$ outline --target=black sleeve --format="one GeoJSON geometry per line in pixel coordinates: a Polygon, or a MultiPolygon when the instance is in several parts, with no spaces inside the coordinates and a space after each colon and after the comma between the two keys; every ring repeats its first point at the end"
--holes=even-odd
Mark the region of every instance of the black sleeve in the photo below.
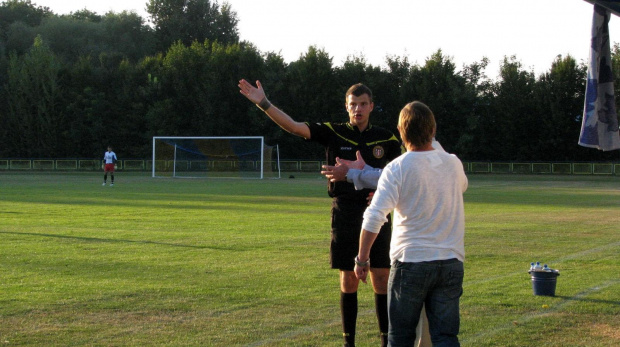
{"type": "Polygon", "coordinates": [[[327,123],[310,123],[306,122],[310,130],[311,136],[309,140],[310,141],[316,142],[326,147],[329,143],[330,137],[328,136],[330,133],[327,123]]]}

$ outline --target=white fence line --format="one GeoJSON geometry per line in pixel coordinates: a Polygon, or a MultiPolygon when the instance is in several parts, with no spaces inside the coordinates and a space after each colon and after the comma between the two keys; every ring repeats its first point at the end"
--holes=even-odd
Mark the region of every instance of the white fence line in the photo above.
{"type": "MultiPolygon", "coordinates": [[[[471,161],[463,162],[466,173],[511,174],[549,174],[572,175],[609,175],[620,176],[620,163],[568,162],[504,162],[471,161]]],[[[101,170],[101,160],[93,159],[0,159],[0,171],[92,171],[101,170]]],[[[288,172],[319,172],[325,161],[299,160],[280,160],[281,171],[288,172]]],[[[117,161],[117,170],[130,171],[152,171],[152,160],[131,159],[117,161]]],[[[249,165],[248,167],[259,167],[256,165],[249,165]]],[[[196,165],[196,167],[203,167],[206,165],[196,165]]]]}

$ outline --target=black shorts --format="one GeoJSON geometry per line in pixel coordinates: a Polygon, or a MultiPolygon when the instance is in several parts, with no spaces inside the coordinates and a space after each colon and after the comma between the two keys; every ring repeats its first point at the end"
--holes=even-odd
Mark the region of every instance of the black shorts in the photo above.
{"type": "MultiPolygon", "coordinates": [[[[350,271],[354,271],[354,258],[358,255],[359,247],[359,241],[363,218],[363,214],[367,206],[366,201],[357,203],[349,201],[344,201],[334,198],[332,205],[332,222],[330,256],[330,261],[332,269],[337,269],[350,271]]],[[[390,268],[391,264],[389,254],[391,238],[391,219],[388,215],[388,222],[383,225],[370,251],[370,263],[372,268],[390,268]]]]}

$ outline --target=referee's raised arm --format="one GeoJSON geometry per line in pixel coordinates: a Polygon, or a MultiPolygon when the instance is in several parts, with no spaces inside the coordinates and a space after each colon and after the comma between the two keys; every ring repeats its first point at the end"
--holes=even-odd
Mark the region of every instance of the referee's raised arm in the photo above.
{"type": "Polygon", "coordinates": [[[297,122],[284,112],[270,103],[266,96],[261,84],[260,81],[256,81],[257,88],[243,78],[239,83],[240,93],[253,103],[268,115],[273,122],[289,133],[308,139],[310,139],[311,133],[307,124],[302,122],[297,122]]]}

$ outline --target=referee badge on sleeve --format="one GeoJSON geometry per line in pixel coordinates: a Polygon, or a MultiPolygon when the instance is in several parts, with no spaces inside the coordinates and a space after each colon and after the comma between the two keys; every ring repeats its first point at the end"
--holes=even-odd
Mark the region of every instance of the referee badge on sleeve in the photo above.
{"type": "Polygon", "coordinates": [[[378,159],[380,159],[384,156],[385,152],[384,148],[382,146],[378,145],[374,147],[372,151],[374,157],[378,159]]]}

